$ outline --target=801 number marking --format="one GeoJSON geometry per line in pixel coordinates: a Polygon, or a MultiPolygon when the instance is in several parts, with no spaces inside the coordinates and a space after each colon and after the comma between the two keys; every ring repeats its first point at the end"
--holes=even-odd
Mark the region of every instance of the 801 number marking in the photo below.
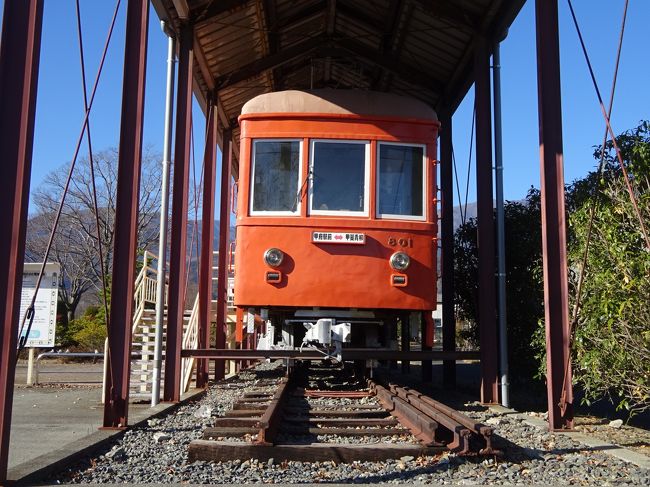
{"type": "Polygon", "coordinates": [[[395,237],[390,236],[389,238],[388,236],[388,245],[392,247],[401,246],[399,247],[406,248],[413,248],[413,238],[395,237]]]}

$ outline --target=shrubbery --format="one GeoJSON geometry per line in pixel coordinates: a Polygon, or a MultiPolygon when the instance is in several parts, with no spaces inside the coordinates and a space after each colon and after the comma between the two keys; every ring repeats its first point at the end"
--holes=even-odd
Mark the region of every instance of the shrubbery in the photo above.
{"type": "MultiPolygon", "coordinates": [[[[631,413],[650,409],[650,254],[623,175],[610,142],[605,154],[606,170],[593,194],[569,216],[569,223],[573,241],[568,253],[574,282],[582,265],[592,205],[596,205],[578,317],[575,327],[572,353],[575,380],[582,388],[588,402],[606,396],[615,401],[619,408],[629,409],[631,413]]],[[[638,127],[617,137],[642,218],[647,229],[650,224],[650,123],[642,122],[638,127]]],[[[595,156],[601,157],[598,149],[595,156]]]]}
{"type": "Polygon", "coordinates": [[[103,308],[100,307],[90,306],[82,316],[69,322],[64,334],[60,336],[59,340],[62,345],[75,347],[81,350],[86,351],[103,350],[106,336],[106,327],[103,308]]]}
{"type": "MultiPolygon", "coordinates": [[[[650,409],[650,254],[611,141],[603,152],[598,147],[594,155],[597,160],[604,159],[604,171],[591,173],[567,187],[566,194],[570,310],[575,308],[577,297],[577,285],[584,258],[591,210],[595,210],[583,287],[573,334],[572,349],[573,378],[588,402],[606,397],[632,413],[650,409]]],[[[510,372],[514,382],[531,382],[537,368],[540,379],[546,374],[539,196],[538,190],[531,190],[524,204],[507,202],[505,215],[506,227],[507,305],[510,372]]],[[[618,136],[617,140],[646,229],[650,231],[650,123],[646,121],[634,129],[618,136]]],[[[472,324],[476,322],[478,252],[476,242],[476,221],[470,220],[455,233],[455,255],[456,301],[460,318],[472,324]]],[[[478,331],[475,325],[469,329],[469,339],[477,341],[478,331]]]]}

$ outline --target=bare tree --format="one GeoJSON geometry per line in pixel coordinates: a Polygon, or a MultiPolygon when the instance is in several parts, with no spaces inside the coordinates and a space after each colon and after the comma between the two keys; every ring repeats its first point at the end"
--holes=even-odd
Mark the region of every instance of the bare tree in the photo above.
{"type": "MultiPolygon", "coordinates": [[[[60,302],[64,306],[68,320],[73,319],[79,302],[84,294],[91,290],[102,290],[102,266],[107,277],[112,269],[118,157],[117,149],[112,148],[93,155],[97,195],[97,210],[94,204],[90,166],[87,159],[80,159],[76,164],[50,254],[50,260],[61,264],[60,302]],[[99,220],[99,236],[104,254],[100,260],[96,218],[99,220]]],[[[26,257],[27,261],[42,262],[55,215],[61,200],[69,168],[67,164],[47,175],[44,181],[32,195],[38,212],[29,219],[26,246],[26,257]]],[[[143,155],[141,175],[138,228],[138,245],[142,250],[157,243],[161,184],[160,155],[146,148],[143,155]]]]}

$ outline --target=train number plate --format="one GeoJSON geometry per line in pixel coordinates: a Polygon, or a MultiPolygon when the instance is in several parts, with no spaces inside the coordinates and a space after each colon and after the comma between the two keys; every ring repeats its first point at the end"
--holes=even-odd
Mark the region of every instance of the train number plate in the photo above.
{"type": "Polygon", "coordinates": [[[347,244],[354,244],[361,245],[365,244],[365,234],[361,233],[335,232],[330,232],[314,231],[312,234],[312,242],[315,243],[347,244]]]}

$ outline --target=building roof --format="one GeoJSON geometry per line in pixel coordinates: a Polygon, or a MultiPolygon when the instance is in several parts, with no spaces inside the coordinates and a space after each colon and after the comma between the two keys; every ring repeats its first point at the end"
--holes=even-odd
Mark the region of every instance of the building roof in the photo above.
{"type": "Polygon", "coordinates": [[[223,127],[232,129],[236,143],[238,135],[238,119],[245,102],[261,94],[290,89],[305,90],[325,88],[381,91],[415,97],[439,112],[453,113],[473,82],[473,57],[478,42],[483,39],[492,43],[502,38],[526,0],[152,0],[158,16],[178,33],[182,24],[194,24],[195,94],[203,107],[209,92],[217,95],[219,116],[223,127]]]}

